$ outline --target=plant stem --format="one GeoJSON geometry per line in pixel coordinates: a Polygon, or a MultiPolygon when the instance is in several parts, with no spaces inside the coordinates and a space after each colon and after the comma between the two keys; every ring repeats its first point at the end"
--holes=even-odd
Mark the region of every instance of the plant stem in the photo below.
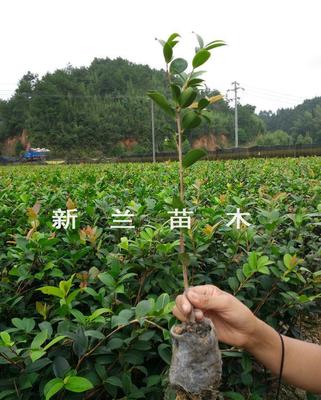
{"type": "MultiPolygon", "coordinates": [[[[184,203],[184,183],[183,176],[182,153],[182,136],[181,119],[180,110],[178,107],[176,110],[176,119],[178,138],[178,145],[179,167],[179,186],[180,200],[184,203]]],[[[184,289],[187,290],[189,286],[188,281],[188,275],[186,261],[185,259],[182,259],[183,274],[184,284],[184,289]]],[[[182,229],[180,229],[180,235],[179,242],[180,240],[179,251],[181,254],[185,252],[185,247],[184,234],[182,229]]]]}
{"type": "MultiPolygon", "coordinates": [[[[176,119],[178,138],[178,147],[177,145],[178,150],[179,164],[179,186],[180,200],[184,205],[184,173],[182,159],[182,138],[183,132],[181,124],[181,116],[180,109],[178,106],[176,109],[176,119]]],[[[184,286],[185,292],[189,288],[188,277],[188,262],[186,258],[182,257],[182,266],[183,274],[184,286]]],[[[179,246],[179,253],[181,254],[185,253],[185,246],[184,233],[182,228],[180,229],[179,246]]],[[[193,308],[189,316],[190,322],[195,322],[195,316],[193,308]]]]}

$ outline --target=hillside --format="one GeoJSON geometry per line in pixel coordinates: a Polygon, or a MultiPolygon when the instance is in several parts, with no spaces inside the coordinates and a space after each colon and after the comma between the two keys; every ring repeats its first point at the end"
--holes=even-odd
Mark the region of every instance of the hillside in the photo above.
{"type": "MultiPolygon", "coordinates": [[[[84,156],[117,155],[126,152],[136,153],[150,152],[152,147],[151,130],[151,104],[146,92],[150,89],[156,89],[166,93],[165,71],[152,69],[146,65],[135,64],[121,58],[113,59],[99,59],[95,58],[89,67],[76,68],[71,66],[48,73],[41,78],[30,72],[22,77],[14,94],[8,101],[0,100],[0,153],[18,153],[29,143],[33,146],[49,148],[53,156],[84,156]]],[[[275,113],[267,112],[255,113],[255,106],[249,105],[239,106],[239,142],[241,146],[257,144],[289,144],[307,140],[316,143],[321,143],[321,97],[306,101],[294,109],[279,110],[275,113]],[[271,134],[266,131],[281,130],[286,131],[271,134]]],[[[222,100],[212,106],[208,124],[203,124],[191,134],[187,133],[186,146],[204,146],[211,150],[219,146],[233,146],[234,138],[234,109],[222,100]]],[[[155,107],[156,151],[168,150],[175,129],[173,124],[159,108],[155,107]]],[[[205,94],[209,95],[218,94],[216,90],[205,89],[205,94]]]]}

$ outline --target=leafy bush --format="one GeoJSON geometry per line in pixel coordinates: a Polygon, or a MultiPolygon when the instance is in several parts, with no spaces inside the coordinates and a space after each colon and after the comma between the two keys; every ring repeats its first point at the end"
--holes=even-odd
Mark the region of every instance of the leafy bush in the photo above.
{"type": "MultiPolygon", "coordinates": [[[[177,163],[144,164],[11,167],[0,169],[0,259],[1,271],[0,294],[0,398],[5,400],[22,399],[89,399],[93,398],[116,399],[154,399],[173,398],[167,387],[167,372],[171,354],[169,330],[176,321],[171,312],[176,295],[183,291],[181,266],[177,263],[178,231],[170,229],[168,210],[173,211],[172,194],[177,186],[177,163]],[[57,230],[52,227],[52,210],[76,207],[79,211],[75,229],[57,230]],[[134,229],[111,229],[115,208],[132,211],[134,229]]],[[[300,335],[293,327],[300,316],[316,312],[320,295],[321,215],[321,174],[319,157],[290,159],[261,159],[215,162],[201,161],[191,167],[185,196],[188,209],[194,212],[186,240],[186,250],[191,261],[190,274],[192,285],[212,283],[236,295],[260,317],[278,329],[286,327],[284,333],[300,335]],[[236,208],[251,215],[245,219],[253,225],[239,230],[225,225],[236,208]]],[[[246,352],[221,345],[225,374],[221,390],[250,399],[266,398],[271,386],[270,380],[265,381],[263,369],[246,352]]]]}

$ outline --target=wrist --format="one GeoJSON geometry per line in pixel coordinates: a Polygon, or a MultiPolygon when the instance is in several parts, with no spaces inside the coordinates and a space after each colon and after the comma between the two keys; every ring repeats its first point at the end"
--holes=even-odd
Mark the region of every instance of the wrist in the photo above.
{"type": "Polygon", "coordinates": [[[276,331],[270,326],[263,321],[256,317],[254,322],[252,331],[248,338],[248,339],[244,347],[246,351],[250,352],[254,355],[258,353],[263,351],[268,350],[274,347],[276,341],[279,341],[278,335],[276,331]]]}

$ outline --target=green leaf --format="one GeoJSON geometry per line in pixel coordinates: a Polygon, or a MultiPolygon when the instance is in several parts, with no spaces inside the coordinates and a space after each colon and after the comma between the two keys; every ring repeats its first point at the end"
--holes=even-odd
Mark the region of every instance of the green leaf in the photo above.
{"type": "Polygon", "coordinates": [[[57,336],[57,337],[50,341],[44,348],[44,350],[47,350],[55,344],[62,340],[66,338],[66,336],[57,336]]]}
{"type": "Polygon", "coordinates": [[[179,86],[177,85],[171,84],[172,95],[174,100],[178,103],[179,102],[179,98],[181,94],[181,90],[179,86]]]}
{"type": "Polygon", "coordinates": [[[84,328],[81,326],[79,326],[75,334],[75,337],[73,345],[73,350],[74,352],[79,358],[86,353],[88,345],[88,339],[86,335],[85,336],[84,328]]]}
{"type": "Polygon", "coordinates": [[[196,88],[203,82],[205,81],[202,79],[196,78],[194,79],[190,79],[187,83],[187,87],[194,87],[196,88]]]}
{"type": "Polygon", "coordinates": [[[65,385],[65,389],[69,390],[70,391],[80,393],[80,392],[84,392],[93,388],[94,387],[92,383],[87,379],[82,377],[75,376],[71,376],[68,381],[65,385]]]}
{"type": "Polygon", "coordinates": [[[182,58],[179,58],[175,59],[171,62],[169,70],[171,74],[180,74],[184,71],[185,71],[188,66],[188,64],[186,60],[182,58]]]}
{"type": "Polygon", "coordinates": [[[108,308],[102,308],[95,310],[92,315],[88,317],[88,319],[90,322],[94,321],[97,317],[102,315],[103,314],[108,313],[112,313],[112,310],[108,308]]]}
{"type": "Polygon", "coordinates": [[[168,64],[171,60],[173,56],[173,50],[171,45],[167,42],[166,41],[163,47],[163,53],[166,63],[168,64]]]}
{"type": "Polygon", "coordinates": [[[72,309],[71,311],[70,309],[70,313],[76,318],[77,322],[81,323],[83,326],[86,322],[86,318],[84,314],[80,311],[76,309],[72,309]]]}
{"type": "Polygon", "coordinates": [[[192,62],[193,68],[196,68],[200,66],[206,62],[209,58],[211,54],[208,50],[202,49],[195,54],[195,55],[192,62]]]}
{"type": "Polygon", "coordinates": [[[13,318],[11,321],[13,325],[19,329],[23,330],[27,333],[29,333],[34,329],[35,325],[35,321],[31,318],[22,318],[24,319],[17,318],[13,318]]]}
{"type": "Polygon", "coordinates": [[[101,272],[98,276],[99,280],[105,284],[107,286],[112,288],[115,287],[116,283],[114,278],[113,277],[113,276],[106,272],[102,273],[101,272]]]}
{"type": "Polygon", "coordinates": [[[39,349],[44,342],[45,342],[48,337],[48,333],[47,330],[44,330],[42,331],[36,335],[32,342],[30,346],[31,349],[39,349]]]}
{"type": "Polygon", "coordinates": [[[113,350],[121,348],[123,345],[123,340],[119,338],[113,338],[109,340],[106,346],[108,349],[113,350]]]}
{"type": "Polygon", "coordinates": [[[208,153],[203,149],[192,149],[183,157],[183,161],[182,161],[184,169],[192,165],[196,162],[201,158],[205,156],[208,153]]]}
{"type": "Polygon", "coordinates": [[[256,272],[252,270],[248,263],[245,263],[243,266],[243,270],[242,268],[243,273],[245,276],[247,278],[253,274],[253,272],[256,272]]]}
{"type": "Polygon", "coordinates": [[[200,109],[200,110],[206,107],[210,104],[209,100],[205,98],[202,98],[198,103],[198,109],[200,109]]]}
{"type": "Polygon", "coordinates": [[[228,283],[230,287],[233,291],[234,292],[238,289],[239,285],[238,279],[235,277],[232,277],[228,278],[228,283]]]}
{"type": "Polygon", "coordinates": [[[175,115],[175,111],[174,110],[168,102],[164,95],[156,91],[148,91],[147,94],[149,97],[169,115],[172,117],[176,116],[175,115]]]}
{"type": "Polygon", "coordinates": [[[195,99],[197,94],[197,92],[191,87],[189,87],[186,89],[181,93],[180,100],[179,102],[182,108],[185,108],[191,105],[195,99]]]}
{"type": "Polygon", "coordinates": [[[189,111],[183,116],[182,123],[182,128],[185,129],[191,129],[196,127],[199,126],[202,121],[200,117],[194,112],[193,111],[189,111]]]}
{"type": "Polygon", "coordinates": [[[285,254],[283,258],[284,264],[288,270],[294,269],[293,268],[291,264],[291,262],[292,256],[289,254],[285,254]]]}
{"type": "Polygon", "coordinates": [[[178,42],[174,40],[179,37],[181,36],[177,33],[174,33],[170,35],[167,41],[167,43],[169,43],[173,48],[174,46],[174,45],[178,42]]]}
{"type": "Polygon", "coordinates": [[[248,258],[248,263],[252,271],[258,270],[257,269],[257,260],[258,256],[256,252],[250,252],[248,258]]]}
{"type": "Polygon", "coordinates": [[[150,301],[146,300],[141,300],[137,305],[135,310],[136,316],[136,318],[140,318],[145,316],[146,315],[151,311],[152,307],[150,301]]]}
{"type": "Polygon", "coordinates": [[[36,289],[37,290],[41,291],[42,293],[55,296],[60,298],[64,298],[64,294],[61,289],[57,288],[59,287],[49,286],[44,286],[44,287],[36,289]]]}
{"type": "MultiPolygon", "coordinates": [[[[0,394],[0,400],[4,399],[8,396],[12,394],[16,394],[16,391],[14,390],[10,390],[10,389],[8,390],[2,390],[0,394]]],[[[9,398],[11,399],[14,397],[9,398]]]]}
{"type": "Polygon", "coordinates": [[[53,371],[56,377],[60,378],[64,378],[64,377],[71,368],[68,362],[64,357],[59,356],[55,358],[53,362],[53,371]]]}
{"type": "Polygon", "coordinates": [[[60,378],[55,378],[47,382],[47,383],[44,388],[44,392],[45,400],[49,400],[52,397],[60,390],[64,387],[64,384],[62,379],[60,378]]]}
{"type": "Polygon", "coordinates": [[[112,316],[111,321],[111,328],[128,323],[130,318],[133,316],[133,311],[129,309],[124,309],[117,315],[112,316]]]}
{"type": "Polygon", "coordinates": [[[0,332],[0,338],[2,341],[4,345],[4,346],[8,346],[9,347],[14,345],[14,342],[12,341],[11,340],[10,334],[8,332],[4,331],[2,332],[0,332]]]}
{"type": "Polygon", "coordinates": [[[123,385],[122,382],[119,377],[115,376],[111,376],[106,379],[106,383],[108,383],[114,386],[116,386],[122,388],[123,385]]]}
{"type": "Polygon", "coordinates": [[[39,359],[29,364],[28,365],[26,368],[26,372],[28,373],[32,373],[37,371],[42,370],[50,364],[53,362],[48,358],[43,358],[45,359],[39,359]]]}
{"type": "Polygon", "coordinates": [[[170,298],[168,294],[167,293],[163,293],[157,298],[155,306],[156,311],[160,311],[160,310],[164,309],[165,306],[170,302],[170,298]]]}
{"type": "Polygon", "coordinates": [[[194,32],[193,33],[195,34],[199,44],[199,48],[202,49],[204,46],[204,42],[201,36],[194,32]]]}
{"type": "Polygon", "coordinates": [[[32,361],[33,362],[34,362],[44,356],[47,353],[43,350],[30,350],[30,357],[32,361]]]}
{"type": "Polygon", "coordinates": [[[147,387],[149,387],[154,386],[159,384],[161,380],[161,377],[158,375],[150,375],[149,377],[148,375],[147,382],[147,387]]]}
{"type": "Polygon", "coordinates": [[[170,346],[167,344],[163,343],[158,346],[158,352],[161,358],[169,365],[171,361],[171,353],[170,346]]]}
{"type": "Polygon", "coordinates": [[[205,49],[208,50],[214,49],[214,48],[226,45],[226,43],[224,41],[220,40],[217,40],[213,41],[209,43],[205,46],[205,49]]]}

